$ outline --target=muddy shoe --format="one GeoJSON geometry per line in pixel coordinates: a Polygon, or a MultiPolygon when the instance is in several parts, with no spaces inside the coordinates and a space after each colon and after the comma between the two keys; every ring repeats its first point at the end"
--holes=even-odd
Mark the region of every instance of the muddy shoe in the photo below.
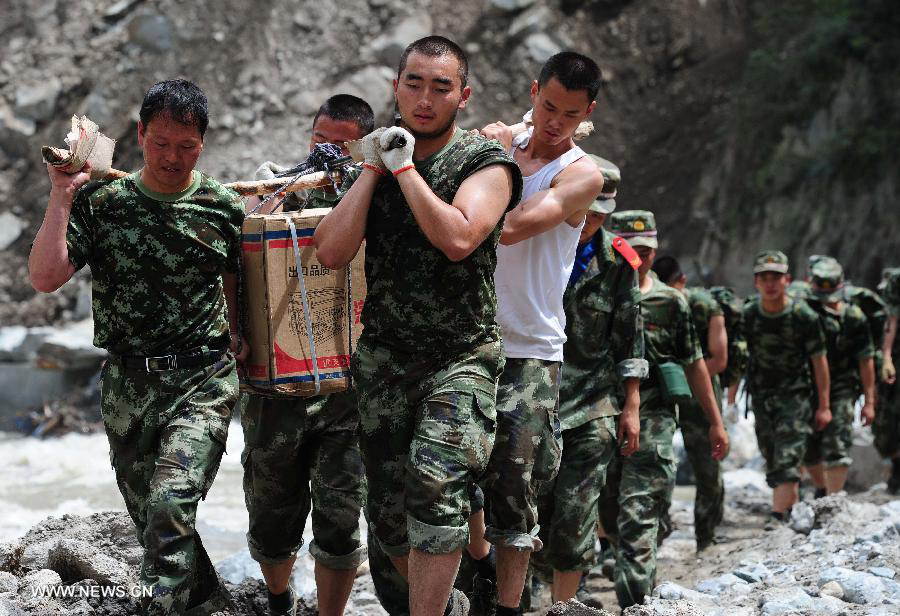
{"type": "Polygon", "coordinates": [[[610,582],[614,581],[615,563],[615,557],[612,549],[607,549],[600,553],[600,566],[602,575],[610,582]]]}
{"type": "Polygon", "coordinates": [[[764,531],[773,531],[778,529],[784,527],[786,523],[785,520],[790,518],[784,514],[772,511],[764,526],[764,531]]]}
{"type": "Polygon", "coordinates": [[[587,606],[597,609],[603,609],[603,604],[599,597],[595,597],[587,588],[587,576],[586,574],[581,577],[575,597],[578,601],[587,606]]]}
{"type": "Polygon", "coordinates": [[[468,616],[470,609],[470,604],[469,600],[463,592],[455,588],[451,588],[451,593],[444,614],[446,616],[468,616]]]}
{"type": "Polygon", "coordinates": [[[274,596],[271,592],[267,592],[268,598],[268,616],[296,616],[296,596],[290,584],[285,592],[274,596]]]}
{"type": "Polygon", "coordinates": [[[714,537],[707,537],[696,537],[696,543],[697,547],[696,550],[698,554],[711,547],[717,544],[718,540],[714,537]]]}
{"type": "Polygon", "coordinates": [[[887,492],[894,495],[900,493],[900,458],[892,458],[892,472],[887,482],[887,492]]]}
{"type": "Polygon", "coordinates": [[[229,591],[224,585],[223,581],[219,577],[216,587],[208,597],[200,604],[189,608],[184,612],[185,616],[210,616],[219,612],[233,613],[237,613],[237,608],[229,591]]]}

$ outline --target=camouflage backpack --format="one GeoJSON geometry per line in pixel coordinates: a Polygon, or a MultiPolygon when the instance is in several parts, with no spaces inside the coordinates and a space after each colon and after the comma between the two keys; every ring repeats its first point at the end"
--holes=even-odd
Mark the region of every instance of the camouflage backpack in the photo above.
{"type": "Polygon", "coordinates": [[[729,287],[715,286],[708,290],[719,305],[723,312],[728,343],[728,360],[726,368],[720,376],[724,388],[740,380],[747,368],[748,354],[747,345],[742,333],[743,308],[733,289],[729,287]]]}

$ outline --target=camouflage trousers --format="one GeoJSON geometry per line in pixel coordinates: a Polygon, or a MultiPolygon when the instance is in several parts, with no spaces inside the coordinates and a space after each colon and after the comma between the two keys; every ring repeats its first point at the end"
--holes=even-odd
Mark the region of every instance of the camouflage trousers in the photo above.
{"type": "Polygon", "coordinates": [[[519,550],[540,550],[537,502],[538,495],[548,489],[559,468],[562,446],[562,437],[558,412],[560,363],[535,359],[508,359],[499,383],[497,398],[497,411],[498,423],[496,440],[485,477],[481,483],[488,504],[487,511],[489,516],[485,537],[490,543],[519,550]]]}
{"type": "Polygon", "coordinates": [[[754,395],[751,400],[755,418],[755,431],[759,447],[766,463],[766,482],[772,488],[785,483],[799,482],[799,468],[805,455],[808,438],[812,431],[812,408],[808,393],[785,393],[765,397],[754,395]]]}
{"type": "Polygon", "coordinates": [[[145,600],[144,613],[149,615],[178,614],[205,601],[218,588],[218,577],[195,529],[197,505],[211,487],[224,452],[230,418],[238,397],[238,383],[234,359],[228,355],[208,367],[151,372],[125,368],[113,358],[107,362],[102,373],[101,410],[117,481],[144,552],[140,573],[141,584],[152,589],[152,596],[145,600]]]}
{"type": "Polygon", "coordinates": [[[277,399],[251,395],[241,417],[245,440],[242,462],[244,469],[243,484],[249,519],[248,543],[251,556],[260,563],[276,564],[294,557],[302,545],[304,528],[311,511],[313,539],[309,549],[316,561],[331,569],[356,569],[365,559],[365,548],[361,545],[359,523],[365,488],[364,471],[358,443],[358,417],[355,392],[350,391],[312,398],[277,399]]]}
{"type": "Polygon", "coordinates": [[[562,457],[558,473],[549,490],[539,497],[539,536],[545,547],[532,556],[532,565],[544,578],[552,580],[552,571],[589,571],[595,563],[595,539],[599,512],[598,505],[606,478],[607,468],[616,453],[616,417],[611,416],[594,419],[574,428],[562,431],[563,442],[562,457]]]}
{"type": "MultiPolygon", "coordinates": [[[[694,508],[695,534],[699,545],[713,540],[716,527],[721,523],[724,513],[724,487],[720,462],[712,458],[709,437],[709,423],[699,403],[693,400],[687,404],[679,404],[679,423],[688,459],[694,472],[696,489],[694,508]]],[[[720,395],[720,390],[715,388],[716,393],[720,395]]]]}
{"type": "Polygon", "coordinates": [[[616,552],[615,589],[620,606],[623,610],[632,605],[642,603],[655,586],[657,569],[657,538],[660,522],[670,502],[675,482],[676,465],[672,442],[676,426],[675,417],[665,411],[648,413],[642,407],[640,425],[640,443],[638,451],[628,457],[615,456],[609,468],[601,506],[601,520],[604,529],[616,552]]]}
{"type": "Polygon", "coordinates": [[[853,423],[856,398],[839,397],[831,401],[832,421],[821,431],[812,430],[807,441],[807,447],[804,459],[804,465],[811,466],[821,463],[828,468],[840,466],[849,466],[853,463],[850,454],[853,442],[853,423]]]}
{"type": "Polygon", "coordinates": [[[882,457],[889,458],[900,456],[900,384],[889,385],[885,383],[879,383],[878,400],[874,422],[872,426],[875,447],[882,457]]]}
{"type": "Polygon", "coordinates": [[[500,341],[490,341],[447,360],[415,356],[363,339],[359,342],[352,366],[359,396],[360,444],[368,481],[367,516],[373,532],[389,556],[403,556],[412,548],[432,554],[450,553],[467,545],[469,540],[468,519],[471,512],[469,486],[484,472],[493,446],[496,427],[496,382],[503,365],[500,341]]]}

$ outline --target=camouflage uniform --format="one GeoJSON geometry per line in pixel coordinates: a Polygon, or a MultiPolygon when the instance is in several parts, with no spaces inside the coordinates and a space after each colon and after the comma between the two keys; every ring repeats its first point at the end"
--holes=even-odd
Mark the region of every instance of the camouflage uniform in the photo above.
{"type": "MultiPolygon", "coordinates": [[[[755,417],[755,429],[759,446],[765,460],[767,483],[772,486],[799,481],[799,467],[806,452],[806,441],[812,430],[812,403],[815,393],[809,362],[811,358],[823,355],[826,351],[824,334],[817,315],[805,301],[788,297],[786,308],[780,313],[770,314],[763,311],[759,296],[747,300],[743,313],[743,331],[750,355],[747,381],[755,417]]],[[[787,270],[787,259],[782,253],[764,252],[757,257],[758,267],[772,267],[764,260],[774,259],[787,270]]]]}
{"type": "MultiPolygon", "coordinates": [[[[640,299],[644,330],[645,356],[650,366],[650,377],[640,384],[640,443],[638,451],[626,458],[617,455],[609,467],[601,517],[604,529],[616,548],[615,590],[622,609],[642,602],[655,586],[657,542],[659,523],[670,501],[675,479],[676,464],[672,442],[676,426],[675,405],[663,399],[658,372],[658,365],[669,362],[688,365],[703,357],[687,301],[680,292],[662,283],[651,274],[652,286],[640,299]]],[[[629,236],[629,242],[638,245],[652,238],[646,234],[656,231],[652,213],[640,211],[614,213],[610,230],[629,236]]]]}
{"type": "Polygon", "coordinates": [[[821,431],[813,432],[807,444],[807,450],[804,461],[807,466],[822,463],[827,467],[848,466],[853,462],[849,452],[852,446],[852,427],[855,403],[861,392],[859,361],[874,357],[874,350],[866,318],[861,309],[854,305],[843,303],[843,274],[839,264],[832,259],[819,261],[812,269],[812,291],[820,302],[820,319],[825,333],[830,379],[830,403],[833,420],[821,431]],[[828,301],[842,301],[838,309],[833,310],[824,304],[828,301]],[[829,293],[820,291],[822,284],[836,291],[829,293]]]}
{"type": "Polygon", "coordinates": [[[714,286],[708,290],[719,305],[725,318],[725,324],[728,341],[728,362],[725,370],[719,375],[720,387],[729,387],[736,386],[746,372],[748,357],[747,345],[742,333],[742,303],[738,299],[732,288],[720,286],[714,286]]]}
{"type": "MultiPolygon", "coordinates": [[[[886,458],[892,458],[900,456],[900,385],[896,382],[892,385],[881,382],[879,386],[879,402],[873,426],[874,442],[879,453],[886,458]]],[[[888,316],[900,317],[900,268],[892,268],[885,271],[884,276],[882,295],[887,306],[888,316]]],[[[892,350],[892,356],[895,366],[900,364],[900,335],[897,335],[892,350]]]]}
{"type": "MultiPolygon", "coordinates": [[[[244,468],[243,484],[249,517],[248,545],[251,556],[261,563],[276,564],[293,558],[302,545],[304,527],[311,510],[313,537],[309,552],[318,562],[331,569],[356,569],[365,559],[367,553],[360,540],[359,521],[364,495],[364,471],[359,448],[357,398],[354,390],[335,394],[302,398],[279,398],[251,393],[241,416],[245,445],[241,460],[244,468]]],[[[331,208],[339,201],[339,195],[315,189],[306,193],[305,208],[331,208]]],[[[299,209],[299,204],[286,202],[286,210],[299,209]]]]}
{"type": "MultiPolygon", "coordinates": [[[[679,422],[687,455],[695,476],[696,490],[694,510],[695,530],[698,546],[706,545],[713,540],[715,529],[722,520],[724,512],[724,487],[720,462],[711,456],[711,445],[709,441],[709,423],[699,402],[695,399],[678,406],[679,422]]],[[[693,321],[704,357],[709,357],[708,335],[710,319],[715,316],[724,316],[722,308],[709,292],[701,288],[690,288],[685,291],[692,313],[693,321]]],[[[722,394],[718,375],[712,375],[711,380],[716,399],[721,404],[722,394]]]]}
{"type": "MultiPolygon", "coordinates": [[[[394,177],[380,178],[372,198],[366,231],[366,271],[368,294],[362,315],[364,329],[351,365],[359,396],[362,453],[368,481],[367,511],[371,529],[388,556],[404,556],[410,548],[436,554],[452,552],[468,544],[469,484],[484,471],[493,445],[496,426],[496,387],[504,363],[496,319],[496,302],[493,280],[501,224],[465,259],[453,263],[428,241],[416,222],[394,177]]],[[[458,129],[448,144],[434,155],[415,163],[418,171],[438,197],[450,204],[463,180],[488,165],[508,165],[513,172],[514,188],[509,207],[518,202],[522,177],[513,160],[496,143],[458,129]]]]}
{"type": "Polygon", "coordinates": [[[595,531],[598,519],[598,503],[605,480],[606,470],[616,450],[616,418],[620,412],[619,399],[625,395],[621,383],[626,378],[647,378],[647,364],[643,357],[643,341],[636,273],[612,245],[613,235],[602,228],[593,239],[596,250],[583,275],[567,288],[564,300],[567,339],[564,349],[565,356],[560,392],[560,416],[563,442],[562,463],[550,490],[539,499],[540,538],[546,547],[533,556],[534,567],[550,577],[553,571],[588,571],[594,564],[595,531]]]}
{"type": "MultiPolygon", "coordinates": [[[[103,371],[101,408],[117,482],[145,552],[140,574],[141,584],[154,590],[145,605],[146,614],[176,614],[205,600],[216,587],[218,579],[194,527],[197,504],[211,486],[224,450],[231,413],[237,400],[238,386],[234,358],[226,352],[229,336],[222,272],[236,273],[243,206],[237,195],[196,170],[191,188],[178,195],[160,195],[144,187],[136,173],[110,182],[95,182],[82,187],[74,199],[67,235],[69,257],[76,269],[90,265],[93,278],[94,343],[112,354],[103,371]],[[208,365],[156,371],[126,366],[129,357],[200,353],[208,365]]],[[[150,367],[161,367],[161,361],[149,361],[150,367]]]]}

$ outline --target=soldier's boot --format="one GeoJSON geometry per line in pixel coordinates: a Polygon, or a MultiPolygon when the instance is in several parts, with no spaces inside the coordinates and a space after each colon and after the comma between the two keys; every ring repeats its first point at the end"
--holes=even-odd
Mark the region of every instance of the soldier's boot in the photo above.
{"type": "Polygon", "coordinates": [[[785,526],[790,519],[790,509],[783,513],[772,511],[769,516],[764,526],[764,530],[769,531],[773,531],[785,526]]]}
{"type": "Polygon", "coordinates": [[[603,609],[603,605],[601,599],[598,597],[593,596],[587,587],[588,574],[583,574],[576,592],[575,599],[587,606],[597,609],[603,609]]]}
{"type": "Polygon", "coordinates": [[[472,580],[472,587],[470,595],[470,616],[494,616],[497,603],[496,570],[496,554],[495,549],[492,545],[490,551],[482,560],[471,560],[476,570],[472,580]]]}
{"type": "Polygon", "coordinates": [[[279,595],[275,595],[267,591],[268,603],[268,616],[296,616],[296,597],[292,587],[289,584],[287,590],[279,595]]]}
{"type": "Polygon", "coordinates": [[[900,493],[900,457],[895,457],[891,459],[892,463],[892,472],[887,483],[887,491],[891,494],[896,494],[900,493]]]}
{"type": "Polygon", "coordinates": [[[697,554],[718,543],[714,536],[705,536],[707,535],[699,536],[699,534],[696,538],[696,548],[697,554]]]}

